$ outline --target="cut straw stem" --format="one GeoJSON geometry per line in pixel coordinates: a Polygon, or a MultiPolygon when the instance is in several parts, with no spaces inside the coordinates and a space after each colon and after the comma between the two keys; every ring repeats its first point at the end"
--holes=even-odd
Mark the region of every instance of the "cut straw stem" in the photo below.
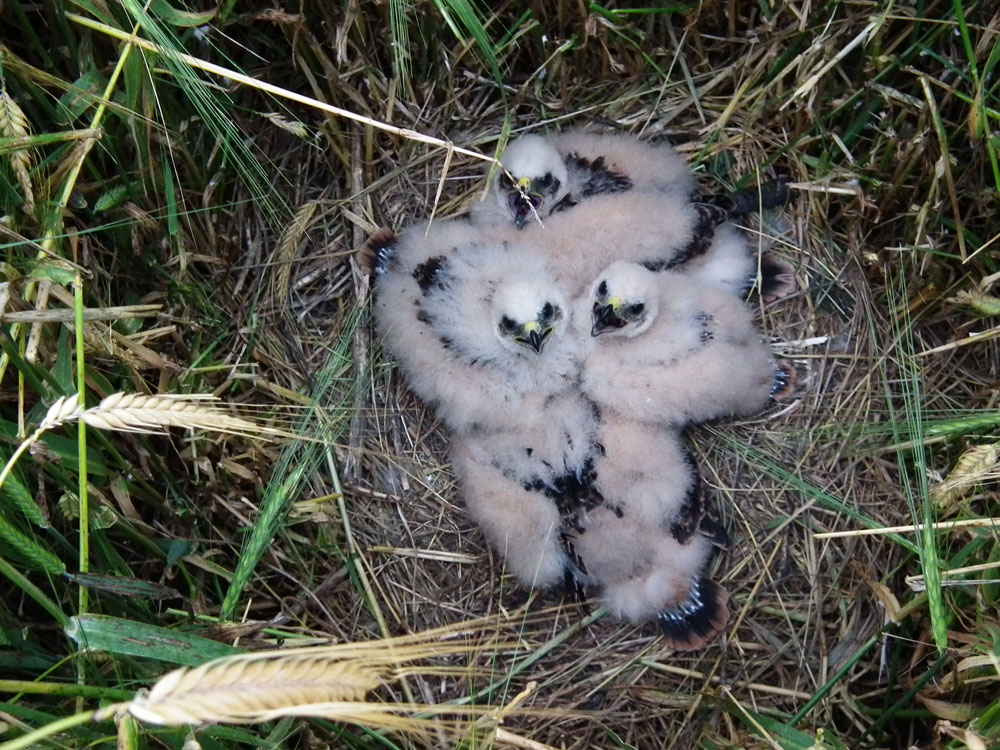
{"type": "MultiPolygon", "coordinates": [[[[828,539],[907,532],[923,532],[924,524],[912,524],[899,526],[817,533],[812,536],[816,539],[828,539]]],[[[992,527],[998,525],[998,520],[993,518],[979,518],[954,521],[935,522],[931,526],[936,530],[942,530],[967,527],[992,527]]]]}

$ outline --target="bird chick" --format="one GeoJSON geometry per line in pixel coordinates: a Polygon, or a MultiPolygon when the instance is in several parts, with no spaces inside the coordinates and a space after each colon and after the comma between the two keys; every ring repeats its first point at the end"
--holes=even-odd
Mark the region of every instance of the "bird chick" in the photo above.
{"type": "Polygon", "coordinates": [[[595,460],[592,482],[600,501],[565,516],[567,540],[575,566],[584,573],[586,582],[600,588],[601,601],[613,614],[637,624],[655,620],[669,642],[677,648],[687,650],[700,647],[724,627],[728,618],[726,591],[703,576],[714,546],[726,545],[723,528],[706,514],[697,468],[677,430],[606,413],[599,436],[605,452],[595,460]]]}
{"type": "Polygon", "coordinates": [[[585,349],[581,388],[600,407],[637,420],[680,426],[726,416],[742,416],[757,412],[767,404],[773,389],[779,387],[779,368],[761,335],[754,326],[750,310],[721,285],[695,282],[675,272],[653,272],[635,263],[615,262],[601,273],[575,311],[578,320],[590,320],[592,337],[585,349]]]}
{"type": "MultiPolygon", "coordinates": [[[[595,273],[614,260],[632,260],[656,270],[671,269],[718,279],[723,273],[736,294],[745,294],[756,279],[758,265],[745,243],[735,241],[730,231],[721,242],[713,242],[721,223],[740,219],[753,212],[782,205],[788,200],[787,183],[779,182],[730,194],[694,196],[694,180],[685,160],[668,146],[644,143],[627,134],[604,134],[572,130],[541,136],[530,133],[513,141],[501,156],[505,171],[495,176],[488,199],[474,206],[470,220],[499,230],[539,225],[533,232],[544,232],[544,238],[533,237],[539,248],[554,258],[573,294],[583,293],[595,273]],[[583,208],[567,211],[581,203],[583,208]]],[[[789,293],[795,286],[790,267],[772,254],[761,262],[758,287],[767,302],[789,293]]]]}
{"type": "Polygon", "coordinates": [[[482,531],[490,545],[502,555],[508,569],[522,585],[530,589],[546,589],[556,587],[577,576],[561,541],[563,521],[556,503],[546,494],[532,489],[526,489],[521,482],[508,476],[497,465],[493,454],[479,441],[456,435],[451,440],[451,463],[461,487],[467,511],[482,531]]]}
{"type": "Polygon", "coordinates": [[[533,438],[508,432],[500,435],[453,435],[451,450],[452,466],[461,486],[466,509],[492,547],[503,556],[507,568],[522,585],[528,588],[546,589],[561,586],[578,598],[583,598],[585,577],[568,552],[566,523],[568,506],[578,510],[586,505],[582,494],[591,494],[589,469],[567,471],[564,476],[553,481],[533,483],[518,476],[519,471],[535,471],[545,463],[509,462],[510,448],[530,443],[533,438]]]}
{"type": "Polygon", "coordinates": [[[501,160],[504,169],[497,174],[491,187],[492,201],[482,206],[483,210],[479,212],[480,219],[495,219],[502,223],[513,222],[517,229],[522,229],[527,222],[553,214],[570,194],[569,172],[565,159],[546,138],[538,135],[524,135],[507,146],[501,160]]]}
{"type": "Polygon", "coordinates": [[[487,243],[467,221],[436,221],[427,233],[426,225],[416,226],[368,250],[367,256],[383,258],[376,268],[374,318],[385,345],[398,362],[411,388],[453,429],[516,427],[520,418],[524,399],[531,394],[544,396],[559,392],[575,381],[578,371],[578,345],[564,333],[570,322],[568,297],[560,290],[541,253],[526,247],[487,243]]]}
{"type": "Polygon", "coordinates": [[[675,268],[695,276],[704,275],[716,280],[725,273],[735,293],[741,293],[757,266],[746,245],[727,236],[726,241],[712,243],[721,216],[726,216],[726,208],[692,200],[693,179],[685,161],[668,146],[645,144],[625,134],[598,134],[573,130],[544,136],[526,135],[512,142],[501,157],[508,174],[498,174],[491,187],[491,198],[477,205],[470,216],[471,223],[502,232],[513,226],[550,258],[568,292],[574,296],[584,293],[596,274],[614,260],[631,260],[656,270],[675,268]]]}
{"type": "Polygon", "coordinates": [[[509,144],[500,158],[505,169],[496,176],[491,186],[491,198],[474,209],[476,220],[486,223],[513,224],[519,230],[529,223],[544,223],[547,218],[598,195],[619,194],[635,188],[661,191],[668,188],[683,196],[693,184],[685,161],[668,147],[648,145],[624,134],[599,134],[573,130],[544,136],[532,134],[522,136],[509,144]]]}

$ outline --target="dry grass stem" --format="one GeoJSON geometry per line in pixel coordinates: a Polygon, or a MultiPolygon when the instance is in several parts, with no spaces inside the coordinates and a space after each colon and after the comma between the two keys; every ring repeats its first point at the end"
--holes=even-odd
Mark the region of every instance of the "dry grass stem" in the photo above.
{"type": "MultiPolygon", "coordinates": [[[[129,306],[114,306],[102,308],[87,308],[83,310],[83,320],[88,321],[108,321],[125,320],[149,317],[155,317],[162,309],[162,305],[131,305],[129,306]]],[[[35,310],[0,312],[0,323],[36,323],[55,322],[70,323],[74,321],[76,313],[72,310],[65,309],[61,310],[35,310]]]]}
{"type": "MultiPolygon", "coordinates": [[[[903,525],[888,527],[850,530],[833,532],[819,532],[812,535],[816,540],[883,535],[893,533],[920,532],[924,528],[921,524],[915,525],[903,525]]],[[[952,521],[945,521],[932,524],[935,530],[946,530],[964,528],[992,528],[1000,525],[1000,519],[990,518],[977,518],[952,521]]]]}

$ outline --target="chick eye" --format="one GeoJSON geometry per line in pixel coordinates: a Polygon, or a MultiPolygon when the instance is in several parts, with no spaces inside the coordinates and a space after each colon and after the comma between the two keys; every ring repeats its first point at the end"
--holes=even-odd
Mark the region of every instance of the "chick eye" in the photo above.
{"type": "Polygon", "coordinates": [[[506,315],[502,317],[499,325],[501,332],[506,334],[510,334],[516,331],[517,325],[513,319],[506,315]]]}
{"type": "Polygon", "coordinates": [[[633,318],[637,317],[642,314],[645,308],[644,303],[635,303],[628,306],[625,311],[626,315],[633,318]]]}
{"type": "Polygon", "coordinates": [[[552,184],[553,177],[551,173],[546,173],[545,175],[538,179],[534,181],[533,186],[543,190],[548,188],[552,184]]]}
{"type": "Polygon", "coordinates": [[[599,296],[603,298],[608,296],[608,289],[606,281],[601,281],[601,282],[597,290],[599,296]]]}
{"type": "Polygon", "coordinates": [[[542,308],[540,317],[546,319],[551,319],[555,312],[555,310],[552,304],[547,302],[542,308]]]}

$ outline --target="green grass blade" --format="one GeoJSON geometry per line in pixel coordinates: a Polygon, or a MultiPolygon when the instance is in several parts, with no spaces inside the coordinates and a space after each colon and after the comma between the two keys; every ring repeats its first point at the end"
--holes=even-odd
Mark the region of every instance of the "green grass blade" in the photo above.
{"type": "Polygon", "coordinates": [[[342,374],[346,365],[352,361],[352,346],[354,331],[361,319],[356,315],[352,322],[346,325],[338,343],[322,370],[317,374],[313,406],[305,415],[298,430],[305,434],[311,434],[323,441],[289,445],[283,451],[271,480],[263,493],[262,506],[241,553],[230,585],[222,604],[223,619],[232,619],[236,616],[242,595],[273,540],[280,530],[292,503],[300,499],[309,478],[322,469],[327,459],[328,446],[334,444],[348,427],[350,420],[349,408],[353,400],[353,389],[356,384],[343,388],[342,374]],[[321,407],[321,403],[329,401],[335,390],[334,386],[342,387],[329,406],[321,407]]]}
{"type": "Polygon", "coordinates": [[[198,666],[212,659],[243,652],[241,650],[220,642],[178,630],[170,629],[110,616],[88,614],[71,617],[65,629],[66,635],[83,649],[94,649],[125,656],[142,657],[187,666],[198,666]]]}

